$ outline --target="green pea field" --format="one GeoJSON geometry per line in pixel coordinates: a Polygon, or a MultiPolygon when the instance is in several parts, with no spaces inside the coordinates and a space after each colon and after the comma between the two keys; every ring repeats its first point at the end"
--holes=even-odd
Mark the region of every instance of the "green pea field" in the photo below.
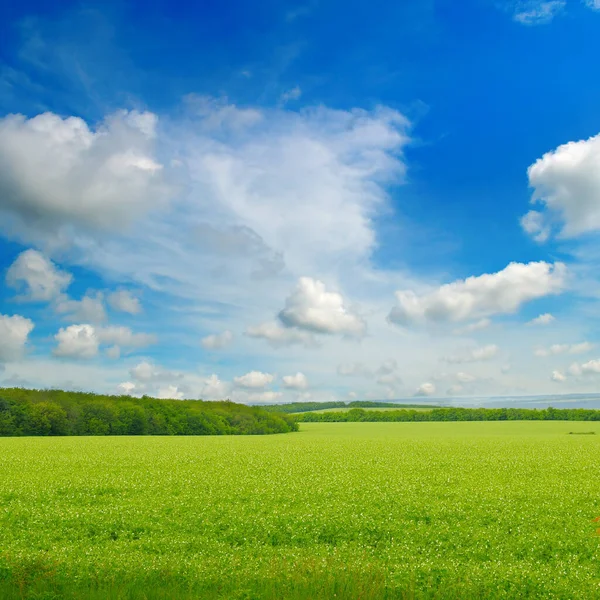
{"type": "Polygon", "coordinates": [[[389,423],[301,423],[299,432],[263,436],[109,437],[76,437],[0,438],[0,599],[150,599],[159,598],[244,599],[531,598],[600,599],[600,514],[600,422],[507,422],[389,423]]]}

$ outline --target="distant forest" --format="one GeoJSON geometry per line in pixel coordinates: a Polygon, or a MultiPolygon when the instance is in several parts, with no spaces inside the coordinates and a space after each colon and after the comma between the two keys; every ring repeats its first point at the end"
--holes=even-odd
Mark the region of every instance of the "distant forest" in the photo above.
{"type": "Polygon", "coordinates": [[[297,431],[298,427],[291,415],[268,412],[259,407],[253,407],[228,401],[160,400],[148,397],[112,396],[54,390],[30,390],[18,388],[0,388],[0,436],[168,435],[218,435],[271,434],[297,431]]]}
{"type": "Polygon", "coordinates": [[[557,409],[553,408],[539,409],[505,408],[437,408],[427,411],[408,410],[376,411],[370,411],[359,408],[354,408],[348,411],[316,413],[311,411],[293,416],[299,422],[428,422],[451,421],[490,421],[513,420],[554,420],[577,421],[600,421],[600,410],[580,409],[557,409]]]}
{"type": "Polygon", "coordinates": [[[350,402],[338,401],[332,401],[328,402],[298,402],[265,406],[260,407],[270,412],[291,413],[298,413],[337,408],[396,408],[400,409],[413,408],[431,408],[432,405],[422,404],[396,404],[388,402],[378,401],[354,401],[350,402]]]}

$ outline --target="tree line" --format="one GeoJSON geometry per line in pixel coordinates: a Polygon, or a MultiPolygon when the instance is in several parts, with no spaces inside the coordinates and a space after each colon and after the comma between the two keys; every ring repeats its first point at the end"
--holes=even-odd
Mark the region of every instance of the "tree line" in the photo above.
{"type": "Polygon", "coordinates": [[[286,433],[299,430],[296,422],[290,415],[279,413],[270,413],[258,407],[253,407],[228,401],[176,400],[162,400],[146,397],[114,396],[56,390],[33,390],[18,388],[0,388],[0,436],[139,435],[225,435],[286,433]]]}
{"type": "Polygon", "coordinates": [[[302,422],[428,422],[451,421],[491,421],[514,420],[555,420],[578,421],[600,421],[600,410],[584,409],[556,409],[551,407],[543,409],[506,408],[453,408],[437,408],[426,411],[421,411],[406,409],[394,411],[371,411],[358,408],[354,408],[348,411],[316,413],[310,412],[294,415],[295,421],[302,422]]]}
{"type": "Polygon", "coordinates": [[[405,408],[430,408],[432,405],[410,404],[397,404],[380,401],[354,401],[350,402],[338,401],[331,401],[327,402],[296,402],[284,404],[277,404],[260,407],[270,412],[291,413],[299,413],[337,408],[405,408]]]}

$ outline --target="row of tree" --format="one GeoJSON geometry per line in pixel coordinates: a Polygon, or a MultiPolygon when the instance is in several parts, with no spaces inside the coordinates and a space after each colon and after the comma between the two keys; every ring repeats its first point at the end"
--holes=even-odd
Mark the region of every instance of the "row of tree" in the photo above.
{"type": "Polygon", "coordinates": [[[514,420],[557,420],[580,421],[600,421],[600,410],[580,409],[556,409],[551,407],[544,409],[505,408],[438,408],[425,411],[409,410],[386,411],[366,410],[359,408],[354,408],[348,411],[316,413],[310,412],[295,415],[295,419],[300,422],[422,422],[445,421],[491,421],[514,420]]]}
{"type": "Polygon", "coordinates": [[[159,400],[148,397],[112,396],[54,390],[30,390],[18,388],[0,389],[0,436],[125,435],[215,435],[270,434],[297,431],[298,427],[292,416],[285,414],[268,412],[258,407],[252,407],[227,401],[210,402],[198,400],[159,400]]]}
{"type": "Polygon", "coordinates": [[[338,401],[330,401],[328,402],[296,402],[284,404],[277,404],[261,407],[271,412],[292,413],[300,413],[314,411],[319,411],[324,409],[345,408],[424,408],[428,408],[432,405],[408,404],[397,404],[380,401],[354,401],[350,402],[338,401]]]}

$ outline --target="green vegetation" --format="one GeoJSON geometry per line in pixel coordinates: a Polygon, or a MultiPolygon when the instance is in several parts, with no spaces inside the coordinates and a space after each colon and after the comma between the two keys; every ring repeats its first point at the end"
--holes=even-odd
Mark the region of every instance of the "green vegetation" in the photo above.
{"type": "Polygon", "coordinates": [[[159,400],[147,397],[140,398],[108,396],[52,390],[40,391],[16,388],[0,390],[0,436],[120,435],[210,435],[265,434],[282,433],[297,430],[297,425],[289,415],[269,413],[257,407],[251,407],[226,401],[218,402],[159,400]]]}
{"type": "Polygon", "coordinates": [[[568,433],[600,433],[600,422],[511,422],[302,424],[298,434],[273,436],[0,438],[0,596],[3,600],[174,599],[267,599],[326,600],[533,598],[599,598],[600,542],[593,519],[600,516],[599,435],[572,435],[568,433]]]}
{"type": "Polygon", "coordinates": [[[527,420],[544,421],[549,420],[572,421],[600,421],[600,410],[580,409],[556,409],[552,408],[542,409],[500,408],[496,409],[474,408],[462,408],[455,407],[449,408],[386,410],[366,410],[358,408],[338,411],[315,411],[293,415],[298,422],[421,422],[458,421],[518,421],[527,420]]]}
{"type": "Polygon", "coordinates": [[[335,401],[329,402],[298,402],[283,404],[277,404],[260,407],[270,412],[291,413],[299,413],[315,411],[321,412],[325,410],[334,409],[338,409],[345,410],[355,408],[367,408],[372,409],[376,408],[417,409],[428,409],[435,405],[419,404],[406,404],[375,401],[355,401],[349,402],[335,401]]]}
{"type": "MultiPolygon", "coordinates": [[[[424,411],[428,411],[432,410],[432,407],[410,408],[400,407],[397,405],[390,406],[370,408],[369,411],[388,411],[409,410],[424,411]]],[[[342,412],[346,412],[357,409],[345,406],[345,408],[331,408],[320,410],[310,411],[313,413],[321,413],[342,412]]],[[[294,414],[301,414],[299,413],[291,413],[294,414]]]]}

